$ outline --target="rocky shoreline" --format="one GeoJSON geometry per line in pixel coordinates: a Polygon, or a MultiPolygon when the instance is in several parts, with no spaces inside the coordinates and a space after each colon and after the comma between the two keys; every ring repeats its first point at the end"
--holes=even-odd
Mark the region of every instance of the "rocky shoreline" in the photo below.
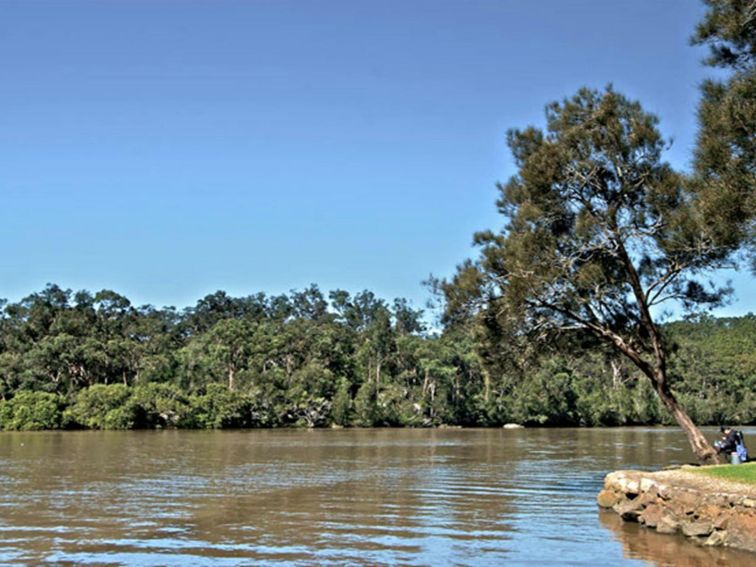
{"type": "Polygon", "coordinates": [[[603,489],[596,498],[600,507],[614,510],[625,521],[637,522],[660,533],[684,535],[699,545],[710,546],[726,546],[756,553],[756,486],[707,477],[680,469],[671,471],[648,472],[638,471],[618,471],[606,475],[603,489]]]}

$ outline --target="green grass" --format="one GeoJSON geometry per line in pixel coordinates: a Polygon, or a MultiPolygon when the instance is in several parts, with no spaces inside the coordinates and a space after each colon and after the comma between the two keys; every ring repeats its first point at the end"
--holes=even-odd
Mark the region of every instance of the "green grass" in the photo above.
{"type": "Polygon", "coordinates": [[[722,465],[702,467],[696,469],[692,469],[694,473],[706,475],[726,480],[730,480],[745,483],[756,484],[756,461],[739,465],[722,465]]]}

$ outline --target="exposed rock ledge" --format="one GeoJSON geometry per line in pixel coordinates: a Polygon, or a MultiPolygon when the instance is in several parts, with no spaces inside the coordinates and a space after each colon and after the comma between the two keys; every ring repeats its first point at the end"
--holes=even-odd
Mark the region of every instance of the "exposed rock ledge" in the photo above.
{"type": "Polygon", "coordinates": [[[624,520],[638,522],[661,533],[681,533],[700,545],[715,546],[725,546],[756,552],[756,488],[750,485],[720,480],[680,470],[652,472],[632,471],[619,471],[608,474],[605,479],[604,488],[596,498],[600,507],[614,509],[624,520]]]}

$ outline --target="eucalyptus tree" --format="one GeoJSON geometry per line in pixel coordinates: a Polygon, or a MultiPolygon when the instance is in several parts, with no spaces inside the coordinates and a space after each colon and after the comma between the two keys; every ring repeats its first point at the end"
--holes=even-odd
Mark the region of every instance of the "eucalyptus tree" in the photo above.
{"type": "Polygon", "coordinates": [[[720,304],[727,290],[706,287],[698,276],[729,263],[741,242],[734,238],[728,246],[709,237],[697,193],[690,190],[686,179],[661,160],[666,144],[657,128],[658,119],[609,87],[604,91],[582,89],[572,97],[546,106],[546,131],[533,127],[508,132],[508,143],[519,171],[500,187],[499,210],[508,220],[503,229],[476,234],[475,241],[482,249],[478,261],[464,263],[453,280],[443,284],[451,307],[465,310],[514,333],[547,340],[560,332],[578,330],[591,333],[627,358],[649,379],[661,401],[686,434],[694,452],[701,462],[716,462],[716,453],[679,403],[671,388],[668,367],[668,345],[654,314],[672,302],[690,310],[720,304]]]}
{"type": "Polygon", "coordinates": [[[228,391],[234,391],[236,384],[236,375],[247,365],[250,353],[251,345],[252,326],[246,320],[230,319],[224,319],[215,324],[207,333],[201,337],[201,343],[205,346],[205,351],[212,367],[217,368],[226,375],[228,391]]]}

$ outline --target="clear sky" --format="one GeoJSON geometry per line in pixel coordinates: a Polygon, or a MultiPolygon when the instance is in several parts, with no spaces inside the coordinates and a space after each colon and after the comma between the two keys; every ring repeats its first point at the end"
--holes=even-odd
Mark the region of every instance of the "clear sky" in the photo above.
{"type": "MultiPolygon", "coordinates": [[[[711,71],[698,64],[704,52],[687,41],[704,8],[698,0],[406,1],[146,1],[0,0],[0,297],[16,300],[50,282],[76,289],[115,289],[138,303],[185,306],[220,288],[238,296],[260,291],[280,293],[316,282],[324,289],[372,290],[384,297],[405,296],[420,308],[428,294],[419,283],[431,273],[445,277],[469,254],[472,232],[503,224],[494,207],[496,184],[515,172],[504,141],[507,128],[542,123],[544,105],[585,85],[601,88],[609,82],[660,116],[662,131],[676,141],[667,157],[677,167],[688,167],[696,128],[697,85],[711,71]]],[[[756,311],[750,278],[743,273],[735,279],[739,301],[720,314],[756,311]]]]}

